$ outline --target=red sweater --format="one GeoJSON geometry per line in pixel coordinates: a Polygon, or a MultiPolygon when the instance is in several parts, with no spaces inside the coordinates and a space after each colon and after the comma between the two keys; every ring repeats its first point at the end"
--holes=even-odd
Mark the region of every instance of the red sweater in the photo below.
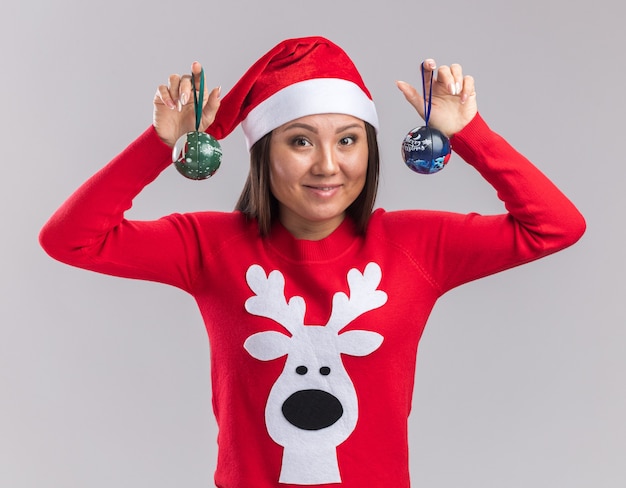
{"type": "Polygon", "coordinates": [[[277,222],[267,238],[259,237],[256,224],[239,213],[202,212],[170,215],[155,221],[130,221],[123,218],[134,197],[171,164],[171,150],[161,142],[152,127],[81,187],[56,212],[40,233],[41,244],[52,257],[72,265],[112,275],[162,282],[179,287],[195,296],[207,329],[210,342],[214,412],[219,426],[219,453],[215,480],[217,487],[256,488],[300,486],[391,487],[409,487],[407,421],[411,406],[417,346],[432,307],[443,293],[463,283],[545,256],[575,243],[585,231],[584,219],[567,198],[535,167],[485,124],[479,115],[452,139],[452,148],[495,188],[509,213],[491,216],[432,211],[374,211],[365,236],[359,236],[349,218],[330,236],[320,241],[297,240],[277,222]]]}

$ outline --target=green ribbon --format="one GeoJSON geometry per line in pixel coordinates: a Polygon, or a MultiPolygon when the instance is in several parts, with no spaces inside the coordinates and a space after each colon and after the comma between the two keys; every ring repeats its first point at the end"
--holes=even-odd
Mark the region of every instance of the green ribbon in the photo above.
{"type": "Polygon", "coordinates": [[[196,86],[195,77],[192,72],[192,84],[194,99],[194,106],[196,119],[195,130],[198,131],[199,129],[202,117],[203,100],[204,94],[204,70],[202,67],[200,75],[200,83],[199,94],[197,93],[196,86]]]}

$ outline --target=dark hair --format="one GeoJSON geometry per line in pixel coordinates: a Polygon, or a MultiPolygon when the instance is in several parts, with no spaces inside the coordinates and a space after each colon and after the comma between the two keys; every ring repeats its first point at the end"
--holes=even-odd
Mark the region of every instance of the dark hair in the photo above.
{"type": "MultiPolygon", "coordinates": [[[[269,234],[273,222],[278,218],[279,208],[278,202],[270,190],[270,144],[272,133],[270,132],[264,136],[251,147],[250,154],[250,169],[243,189],[235,208],[243,213],[250,219],[257,219],[260,235],[265,236],[269,234]]],[[[380,160],[376,132],[372,125],[365,122],[368,150],[368,164],[365,184],[363,189],[359,195],[346,210],[346,215],[352,218],[361,234],[365,233],[366,228],[374,206],[378,188],[380,160]]]]}

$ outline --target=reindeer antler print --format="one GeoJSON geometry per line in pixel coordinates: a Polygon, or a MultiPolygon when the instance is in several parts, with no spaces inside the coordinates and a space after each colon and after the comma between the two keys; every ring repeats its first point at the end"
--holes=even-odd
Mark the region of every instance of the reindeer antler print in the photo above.
{"type": "Polygon", "coordinates": [[[284,327],[293,334],[296,328],[303,325],[306,307],[303,298],[298,296],[292,297],[288,302],[284,294],[285,281],[283,275],[278,271],[272,271],[267,277],[261,265],[253,265],[247,270],[246,279],[250,288],[256,294],[245,301],[245,308],[251,314],[272,319],[284,327]]]}
{"type": "Polygon", "coordinates": [[[380,267],[375,263],[369,263],[362,274],[356,269],[351,269],[348,273],[347,278],[350,291],[350,298],[343,292],[336,292],[333,298],[332,314],[326,326],[339,331],[359,316],[368,311],[373,310],[383,305],[387,300],[387,294],[383,291],[377,289],[382,277],[382,273],[380,267]]]}

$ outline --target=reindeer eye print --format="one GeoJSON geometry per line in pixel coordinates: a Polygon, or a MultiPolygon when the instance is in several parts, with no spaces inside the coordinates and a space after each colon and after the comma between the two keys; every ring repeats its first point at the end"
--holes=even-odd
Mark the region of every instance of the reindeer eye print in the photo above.
{"type": "Polygon", "coordinates": [[[296,373],[300,375],[303,375],[307,374],[308,370],[309,369],[305,366],[298,366],[296,369],[296,373]]]}
{"type": "Polygon", "coordinates": [[[331,370],[329,367],[321,367],[319,371],[321,375],[322,375],[326,376],[330,374],[331,370]]]}

